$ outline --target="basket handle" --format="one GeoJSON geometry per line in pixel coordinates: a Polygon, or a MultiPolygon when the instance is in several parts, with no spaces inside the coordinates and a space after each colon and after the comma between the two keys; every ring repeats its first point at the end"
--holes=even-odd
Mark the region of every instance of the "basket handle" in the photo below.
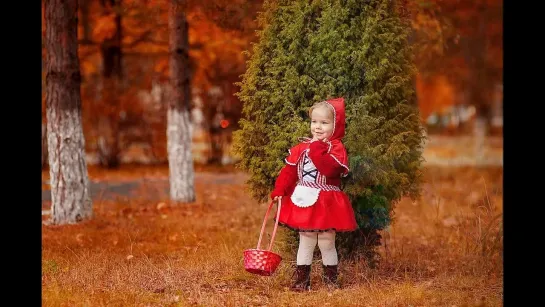
{"type": "MultiPolygon", "coordinates": [[[[278,201],[278,207],[276,216],[274,229],[272,235],[269,246],[267,250],[269,251],[271,250],[274,239],[277,229],[279,217],[281,206],[281,198],[279,198],[278,201]]],[[[257,249],[260,249],[261,242],[265,227],[267,218],[268,218],[271,209],[274,203],[274,200],[271,202],[265,215],[261,230],[260,236],[257,245],[257,249]]]]}

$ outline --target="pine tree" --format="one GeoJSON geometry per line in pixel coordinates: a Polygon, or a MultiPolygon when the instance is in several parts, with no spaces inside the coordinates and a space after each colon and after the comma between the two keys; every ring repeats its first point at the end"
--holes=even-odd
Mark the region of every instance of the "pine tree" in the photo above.
{"type": "Polygon", "coordinates": [[[315,102],[336,97],[345,97],[347,117],[347,133],[343,141],[348,151],[351,173],[343,182],[343,189],[349,196],[355,209],[360,231],[338,235],[339,249],[345,249],[344,255],[355,256],[362,250],[367,256],[375,255],[373,246],[380,244],[379,230],[386,228],[392,221],[395,203],[405,196],[417,197],[419,193],[423,133],[415,100],[413,81],[415,70],[412,60],[412,49],[408,42],[410,23],[404,16],[402,3],[390,0],[327,0],[317,1],[295,0],[265,1],[264,12],[258,19],[261,29],[258,33],[259,41],[253,47],[247,70],[243,77],[238,95],[243,103],[243,117],[240,122],[241,129],[235,133],[235,150],[241,159],[239,166],[250,173],[249,185],[252,196],[259,201],[266,201],[289,148],[297,143],[298,136],[311,136],[307,110],[315,102]]]}

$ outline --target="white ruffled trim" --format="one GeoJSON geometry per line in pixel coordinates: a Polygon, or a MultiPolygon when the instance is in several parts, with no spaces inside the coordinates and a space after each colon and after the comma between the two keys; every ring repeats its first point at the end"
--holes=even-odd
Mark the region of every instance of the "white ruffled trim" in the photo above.
{"type": "Polygon", "coordinates": [[[347,166],[341,163],[336,157],[331,154],[329,155],[340,165],[345,168],[347,172],[345,173],[347,174],[342,174],[343,177],[345,177],[349,174],[348,173],[350,170],[347,166]]]}
{"type": "MultiPolygon", "coordinates": [[[[292,163],[287,160],[287,158],[284,159],[286,163],[290,165],[294,166],[298,163],[292,163]]],[[[288,157],[291,156],[291,151],[292,150],[288,149],[288,153],[289,153],[288,157]]]]}
{"type": "Polygon", "coordinates": [[[286,158],[285,161],[285,162],[290,165],[295,166],[296,164],[297,163],[292,163],[287,160],[286,158]]]}
{"type": "MultiPolygon", "coordinates": [[[[331,146],[331,142],[327,142],[329,145],[328,152],[332,158],[340,165],[346,169],[346,174],[341,174],[342,177],[344,177],[348,176],[348,173],[350,170],[347,166],[343,164],[334,156],[330,153],[329,153],[332,145],[331,146]]],[[[307,149],[302,152],[306,152],[305,151],[307,152],[307,155],[310,150],[310,148],[307,149]]],[[[312,161],[312,159],[308,158],[312,161]]]]}

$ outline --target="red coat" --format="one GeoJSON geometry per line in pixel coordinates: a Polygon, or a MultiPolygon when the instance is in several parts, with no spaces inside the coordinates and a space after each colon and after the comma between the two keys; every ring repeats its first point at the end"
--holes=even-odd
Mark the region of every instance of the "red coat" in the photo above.
{"type": "Polygon", "coordinates": [[[289,149],[289,153],[285,160],[286,164],[282,169],[275,183],[275,188],[271,194],[271,198],[282,196],[282,208],[280,214],[279,223],[292,229],[300,231],[323,231],[334,230],[338,232],[355,230],[357,226],[353,210],[347,195],[340,190],[341,178],[349,173],[347,152],[341,140],[345,133],[345,124],[344,101],[343,97],[327,101],[335,108],[335,120],[334,129],[330,140],[326,142],[305,140],[289,149]],[[305,154],[317,170],[315,181],[310,182],[301,180],[304,172],[303,167],[305,154]]]}

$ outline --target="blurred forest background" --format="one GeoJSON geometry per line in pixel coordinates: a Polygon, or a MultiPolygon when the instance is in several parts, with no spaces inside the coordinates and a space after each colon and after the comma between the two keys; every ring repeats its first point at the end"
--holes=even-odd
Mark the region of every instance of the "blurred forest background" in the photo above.
{"type": "MultiPolygon", "coordinates": [[[[93,219],[72,225],[56,226],[44,223],[42,227],[42,306],[145,306],[202,305],[209,306],[324,305],[419,306],[503,306],[503,1],[496,0],[403,0],[411,17],[413,30],[410,38],[415,50],[418,73],[414,81],[421,118],[428,135],[424,153],[422,197],[414,201],[405,197],[396,206],[395,222],[381,233],[383,241],[379,251],[382,258],[379,268],[374,270],[364,261],[343,261],[340,268],[343,291],[328,291],[315,271],[312,276],[314,295],[294,296],[288,291],[295,255],[286,254],[275,278],[259,279],[243,270],[242,251],[255,245],[267,204],[257,204],[246,191],[247,173],[232,171],[237,158],[231,154],[232,134],[237,129],[242,107],[236,94],[253,43],[257,42],[257,18],[264,0],[183,0],[189,28],[189,49],[191,76],[191,109],[192,157],[195,163],[195,202],[176,207],[169,200],[170,169],[167,160],[167,110],[169,106],[169,7],[175,1],[159,0],[78,0],[78,48],[81,72],[82,123],[90,181],[89,191],[64,193],[55,182],[55,166],[49,170],[47,151],[45,16],[42,14],[42,218],[58,213],[65,220],[63,204],[74,208],[72,200],[52,206],[53,193],[85,200],[87,192],[93,196],[93,219]]],[[[280,231],[274,248],[286,250],[286,232],[280,231]]],[[[71,173],[65,169],[62,175],[70,179],[71,173]]],[[[50,7],[59,8],[60,1],[50,7]]]]}
{"type": "MultiPolygon", "coordinates": [[[[82,118],[88,163],[108,168],[116,168],[125,163],[163,164],[167,162],[166,137],[166,100],[168,80],[168,3],[164,0],[79,0],[79,54],[82,78],[82,118]]],[[[466,156],[465,161],[481,161],[501,164],[503,116],[502,112],[503,98],[503,2],[498,0],[437,0],[431,1],[413,0],[407,2],[414,29],[411,39],[415,47],[418,73],[415,83],[422,122],[427,126],[430,147],[425,157],[428,162],[455,163],[455,157],[466,156]]],[[[236,130],[241,113],[241,103],[234,94],[239,90],[235,84],[246,69],[247,51],[256,40],[256,18],[263,4],[262,0],[204,0],[187,2],[186,12],[189,25],[189,35],[192,88],[191,117],[192,121],[193,157],[195,163],[228,165],[237,162],[230,152],[232,131],[236,130]]],[[[47,169],[47,153],[45,91],[45,64],[43,64],[42,121],[42,166],[47,169]]],[[[46,59],[44,45],[42,62],[46,59]]]]}

